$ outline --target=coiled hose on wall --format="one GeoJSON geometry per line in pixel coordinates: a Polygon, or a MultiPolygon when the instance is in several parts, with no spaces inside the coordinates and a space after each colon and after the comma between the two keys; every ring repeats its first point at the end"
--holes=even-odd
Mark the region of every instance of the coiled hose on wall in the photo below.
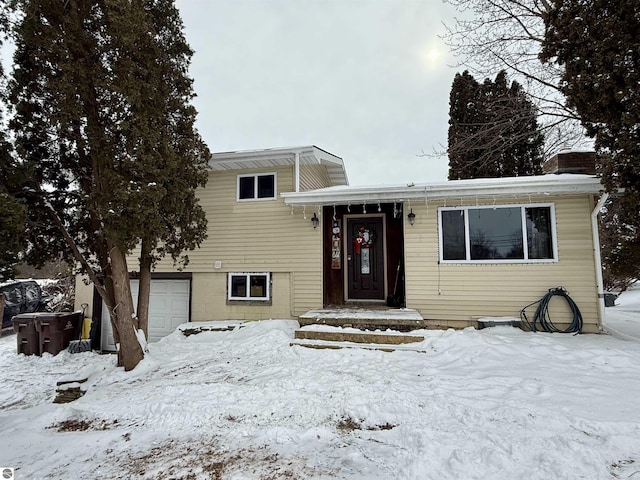
{"type": "Polygon", "coordinates": [[[547,332],[570,333],[582,333],[583,320],[582,315],[577,305],[568,294],[567,290],[563,287],[549,289],[549,291],[541,299],[526,306],[520,312],[520,316],[522,323],[526,325],[534,332],[538,330],[535,325],[540,324],[540,330],[547,332]],[[558,328],[551,320],[549,312],[549,303],[554,296],[561,296],[567,301],[572,315],[572,321],[567,328],[563,329],[558,328]],[[527,317],[525,310],[530,307],[538,304],[532,324],[527,317]]]}

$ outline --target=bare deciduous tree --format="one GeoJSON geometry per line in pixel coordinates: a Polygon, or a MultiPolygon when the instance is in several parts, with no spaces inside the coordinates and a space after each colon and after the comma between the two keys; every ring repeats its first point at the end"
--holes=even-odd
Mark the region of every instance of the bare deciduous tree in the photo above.
{"type": "Polygon", "coordinates": [[[545,34],[544,16],[550,7],[546,0],[445,0],[457,9],[459,14],[454,23],[446,26],[447,30],[444,39],[458,60],[458,66],[468,70],[478,77],[492,77],[501,69],[521,84],[537,108],[541,130],[545,136],[545,156],[550,156],[562,147],[584,146],[590,144],[575,112],[566,106],[564,95],[559,91],[559,81],[565,69],[556,64],[542,63],[539,58],[545,34]]]}

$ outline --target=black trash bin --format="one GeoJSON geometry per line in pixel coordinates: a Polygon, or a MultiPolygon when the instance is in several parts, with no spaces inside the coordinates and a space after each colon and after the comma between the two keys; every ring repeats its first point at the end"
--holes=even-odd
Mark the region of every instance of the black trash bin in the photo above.
{"type": "Polygon", "coordinates": [[[12,317],[13,326],[17,339],[17,352],[18,354],[22,353],[26,355],[41,355],[39,335],[35,325],[35,314],[20,314],[12,317]]]}
{"type": "Polygon", "coordinates": [[[54,313],[45,312],[36,314],[35,328],[39,335],[40,354],[47,352],[54,355],[67,348],[72,340],[79,338],[81,330],[83,317],[82,312],[56,312],[54,313]]]}
{"type": "Polygon", "coordinates": [[[605,293],[604,295],[604,299],[605,307],[611,307],[615,306],[615,300],[617,299],[617,295],[615,294],[609,293],[605,293]]]}

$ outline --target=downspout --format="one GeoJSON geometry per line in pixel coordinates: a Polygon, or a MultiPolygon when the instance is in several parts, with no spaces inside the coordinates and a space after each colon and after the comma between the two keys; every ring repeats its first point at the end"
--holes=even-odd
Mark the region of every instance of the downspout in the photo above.
{"type": "Polygon", "coordinates": [[[609,197],[609,193],[604,192],[601,196],[594,209],[591,214],[592,234],[593,240],[597,287],[598,299],[598,312],[601,326],[604,319],[605,308],[604,295],[604,284],[603,279],[600,246],[598,223],[598,215],[609,197]]]}
{"type": "Polygon", "coordinates": [[[299,152],[295,152],[295,164],[294,168],[295,186],[295,192],[299,192],[300,190],[300,156],[299,152]]]}

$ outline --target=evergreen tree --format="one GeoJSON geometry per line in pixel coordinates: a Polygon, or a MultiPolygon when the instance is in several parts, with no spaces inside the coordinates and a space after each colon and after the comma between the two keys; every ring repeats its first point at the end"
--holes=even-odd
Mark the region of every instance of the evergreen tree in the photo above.
{"type": "Polygon", "coordinates": [[[151,268],[167,254],[183,267],[188,261],[188,256],[182,252],[195,249],[206,236],[206,216],[195,195],[195,188],[206,183],[209,153],[199,136],[193,134],[196,111],[188,101],[193,98],[192,81],[187,75],[176,72],[176,66],[186,71],[192,53],[182,34],[182,25],[172,0],[149,1],[145,10],[138,10],[136,20],[142,27],[133,32],[126,32],[127,22],[118,23],[122,36],[133,35],[136,47],[123,64],[123,78],[138,76],[143,78],[143,82],[125,83],[128,98],[133,98],[127,123],[129,129],[123,133],[126,147],[131,158],[145,158],[144,162],[133,163],[130,175],[136,182],[135,204],[129,197],[123,199],[123,209],[143,207],[143,211],[153,211],[153,215],[143,215],[135,226],[128,226],[128,232],[140,240],[139,270],[140,274],[137,313],[140,328],[148,337],[148,304],[150,289],[151,268]],[[148,85],[154,85],[154,89],[149,91],[148,85]]]}
{"type": "Polygon", "coordinates": [[[9,162],[5,163],[9,156],[9,150],[7,142],[0,141],[0,175],[3,179],[0,185],[0,282],[5,280],[14,278],[16,273],[15,266],[20,262],[19,255],[24,247],[24,234],[26,218],[26,209],[14,196],[9,193],[6,184],[10,174],[9,167],[9,162]]]}
{"type": "Polygon", "coordinates": [[[472,148],[453,148],[457,146],[466,144],[469,138],[476,137],[482,122],[480,114],[481,108],[480,85],[467,70],[461,74],[457,73],[454,78],[450,94],[449,126],[448,133],[449,171],[448,178],[451,180],[465,178],[474,178],[480,175],[475,153],[472,148]]]}
{"type": "MultiPolygon", "coordinates": [[[[5,122],[2,115],[3,111],[0,107],[0,282],[15,277],[15,267],[19,261],[18,255],[24,247],[23,241],[26,217],[24,207],[11,193],[15,185],[15,181],[12,166],[13,161],[11,145],[6,141],[5,122]]],[[[0,48],[9,30],[8,13],[8,5],[0,5],[0,48]]],[[[6,81],[2,64],[0,64],[0,98],[5,99],[6,81]]],[[[2,315],[0,311],[0,321],[2,315]]]]}
{"type": "Polygon", "coordinates": [[[537,119],[545,138],[544,157],[549,157],[564,147],[589,146],[585,141],[585,135],[575,111],[567,107],[558,84],[563,69],[555,64],[540,62],[538,57],[544,37],[544,18],[550,7],[550,2],[543,0],[444,0],[462,14],[446,25],[444,40],[458,59],[458,64],[471,66],[471,73],[478,78],[493,76],[497,71],[506,70],[509,76],[520,78],[529,98],[535,102],[538,114],[537,119]]]}
{"type": "Polygon", "coordinates": [[[612,291],[623,292],[638,279],[640,270],[640,246],[638,228],[624,221],[624,206],[619,197],[611,197],[607,203],[600,221],[600,239],[604,286],[606,290],[612,291]]]}
{"type": "Polygon", "coordinates": [[[635,0],[595,0],[588,2],[573,0],[554,0],[545,19],[546,28],[541,59],[545,62],[565,67],[560,86],[567,99],[567,105],[576,111],[589,135],[595,138],[595,146],[602,161],[601,172],[604,185],[612,193],[624,188],[624,194],[616,200],[615,215],[608,214],[603,217],[605,227],[620,234],[609,242],[609,251],[603,251],[604,264],[608,274],[619,271],[622,279],[630,276],[628,270],[633,264],[636,278],[640,273],[640,264],[636,261],[640,256],[640,208],[640,66],[640,4],[635,0]]]}
{"type": "Polygon", "coordinates": [[[535,107],[527,97],[520,84],[514,81],[509,86],[506,71],[499,72],[494,82],[487,78],[481,85],[467,72],[455,76],[450,95],[449,132],[448,140],[449,166],[449,179],[496,177],[533,175],[541,173],[544,138],[538,127],[535,107]]]}
{"type": "MultiPolygon", "coordinates": [[[[109,309],[119,351],[119,364],[130,370],[144,357],[135,329],[139,326],[134,314],[126,254],[142,243],[141,270],[148,270],[167,252],[177,261],[183,249],[197,246],[205,236],[206,222],[193,191],[206,183],[209,152],[194,128],[196,112],[190,104],[194,95],[187,71],[192,53],[183,35],[181,20],[172,0],[113,0],[106,2],[87,0],[18,0],[22,18],[14,30],[16,48],[11,96],[16,112],[12,122],[22,169],[29,181],[23,193],[29,206],[31,254],[35,260],[64,252],[78,262],[95,285],[109,309]]],[[[141,288],[142,305],[148,304],[148,292],[141,288]]]]}

